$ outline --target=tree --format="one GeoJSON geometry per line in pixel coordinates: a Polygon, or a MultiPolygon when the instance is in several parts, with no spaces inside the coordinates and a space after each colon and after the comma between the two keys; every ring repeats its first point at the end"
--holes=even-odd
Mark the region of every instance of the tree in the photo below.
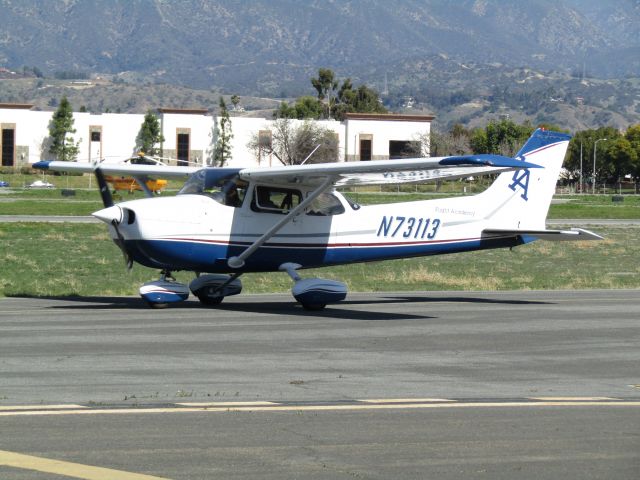
{"type": "Polygon", "coordinates": [[[55,156],[56,159],[62,161],[71,161],[76,159],[79,152],[79,146],[80,142],[75,142],[72,136],[77,131],[73,128],[74,122],[72,109],[66,95],[61,100],[58,108],[52,118],[49,128],[51,143],[49,149],[49,153],[55,156]]]}
{"type": "Polygon", "coordinates": [[[274,118],[284,118],[307,119],[321,119],[325,113],[325,108],[323,104],[315,98],[310,96],[304,96],[297,99],[294,105],[290,106],[285,102],[281,102],[279,109],[274,112],[274,118]]]}
{"type": "Polygon", "coordinates": [[[448,132],[442,133],[432,129],[427,143],[423,140],[423,145],[428,145],[430,156],[464,155],[469,153],[471,149],[470,144],[470,132],[460,124],[454,124],[448,132]]]}
{"type": "Polygon", "coordinates": [[[280,118],[273,123],[271,131],[271,143],[262,142],[259,133],[254,134],[247,146],[251,150],[258,156],[261,152],[275,156],[283,165],[292,165],[301,164],[318,145],[318,149],[308,159],[306,163],[321,163],[336,162],[338,158],[338,137],[332,130],[319,126],[315,121],[307,120],[297,126],[294,120],[287,118],[280,118]]]}
{"type": "MultiPolygon", "coordinates": [[[[611,141],[620,137],[620,133],[614,127],[603,127],[595,130],[591,129],[577,132],[570,142],[568,152],[563,167],[568,170],[573,178],[579,178],[580,174],[580,149],[582,145],[582,166],[583,182],[588,182],[589,178],[593,178],[593,170],[594,148],[596,140],[606,138],[611,141]]],[[[608,167],[609,159],[606,153],[606,145],[609,141],[598,143],[596,158],[597,163],[596,168],[596,178],[601,179],[610,175],[611,170],[609,165],[608,167]]]]}
{"type": "Polygon", "coordinates": [[[324,106],[324,110],[326,117],[329,117],[331,112],[333,102],[336,102],[332,98],[332,93],[338,88],[338,82],[335,78],[334,72],[331,69],[323,68],[318,69],[318,78],[311,78],[311,83],[317,92],[318,101],[324,106]],[[325,98],[327,100],[326,107],[324,104],[325,98]]]}
{"type": "Polygon", "coordinates": [[[343,120],[346,113],[386,113],[387,111],[381,103],[377,92],[364,85],[360,85],[355,91],[348,77],[343,83],[339,91],[338,96],[332,111],[334,118],[343,120]]]}
{"type": "Polygon", "coordinates": [[[637,154],[630,141],[623,137],[619,137],[610,143],[606,150],[606,157],[608,161],[605,169],[609,182],[618,182],[622,181],[624,176],[633,172],[637,159],[637,154]]]}
{"type": "Polygon", "coordinates": [[[232,155],[231,140],[233,137],[230,116],[225,102],[222,96],[219,99],[219,121],[214,131],[215,141],[215,145],[213,155],[214,166],[223,167],[231,159],[232,155]]]}
{"type": "Polygon", "coordinates": [[[625,138],[630,142],[631,146],[635,153],[635,160],[633,163],[631,173],[636,180],[640,179],[640,124],[636,124],[629,127],[625,134],[625,138]]]}
{"type": "Polygon", "coordinates": [[[474,153],[479,153],[498,154],[508,156],[513,156],[519,149],[533,132],[534,128],[528,124],[520,125],[515,124],[513,121],[504,119],[498,122],[492,121],[483,129],[479,128],[472,130],[470,144],[474,153]]]}
{"type": "Polygon", "coordinates": [[[159,120],[155,114],[150,109],[145,115],[144,120],[142,124],[136,140],[136,148],[148,155],[152,156],[160,154],[160,150],[155,146],[165,141],[161,132],[159,120]]]}
{"type": "Polygon", "coordinates": [[[237,110],[240,102],[240,97],[237,95],[232,95],[231,97],[231,101],[233,105],[234,110],[237,110]]]}
{"type": "Polygon", "coordinates": [[[312,78],[311,82],[317,93],[317,98],[307,96],[299,97],[293,107],[284,102],[274,114],[274,118],[320,119],[330,117],[340,120],[344,119],[346,113],[354,112],[359,113],[386,113],[387,111],[382,104],[377,92],[364,85],[354,89],[351,79],[347,78],[338,89],[339,82],[335,78],[334,71],[320,67],[317,78],[312,78]]]}

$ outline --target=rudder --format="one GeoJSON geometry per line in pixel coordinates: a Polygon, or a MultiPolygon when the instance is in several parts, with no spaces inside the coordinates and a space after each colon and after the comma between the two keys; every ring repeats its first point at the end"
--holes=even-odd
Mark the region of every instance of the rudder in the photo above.
{"type": "Polygon", "coordinates": [[[502,173],[487,190],[478,196],[485,208],[485,218],[492,228],[511,229],[544,229],[549,206],[554,193],[557,181],[571,136],[563,133],[536,129],[514,158],[539,165],[543,168],[525,169],[502,173]]]}

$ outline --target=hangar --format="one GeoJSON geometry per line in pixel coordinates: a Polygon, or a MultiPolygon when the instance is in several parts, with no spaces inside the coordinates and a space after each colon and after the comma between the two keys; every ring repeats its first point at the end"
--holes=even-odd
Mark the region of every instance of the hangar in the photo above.
{"type": "MultiPolygon", "coordinates": [[[[317,123],[337,133],[339,149],[339,158],[343,161],[362,161],[416,156],[419,149],[419,138],[429,134],[433,116],[419,115],[373,114],[349,113],[344,121],[322,120],[317,123]]],[[[144,119],[144,113],[136,114],[74,112],[74,140],[80,142],[78,161],[94,161],[117,162],[136,154],[136,138],[144,119]]],[[[162,157],[171,159],[171,164],[210,165],[216,140],[216,126],[221,118],[212,115],[205,109],[158,108],[156,112],[165,141],[161,144],[162,157]]],[[[0,103],[0,141],[3,167],[20,167],[51,158],[48,152],[49,127],[54,111],[37,111],[32,104],[0,103]]],[[[227,167],[269,166],[279,164],[278,160],[269,156],[260,158],[247,147],[251,138],[257,134],[269,141],[274,119],[231,116],[232,138],[232,157],[227,167]]]]}

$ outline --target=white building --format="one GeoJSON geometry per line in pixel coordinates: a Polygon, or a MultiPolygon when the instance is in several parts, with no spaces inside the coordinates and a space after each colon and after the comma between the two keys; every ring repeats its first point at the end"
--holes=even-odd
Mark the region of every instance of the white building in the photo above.
{"type": "MultiPolygon", "coordinates": [[[[332,120],[320,121],[321,125],[335,132],[339,141],[339,157],[343,161],[357,161],[396,158],[416,155],[415,149],[418,139],[430,133],[431,116],[376,114],[361,114],[351,113],[341,122],[332,120]]],[[[136,138],[144,119],[144,114],[127,114],[74,112],[74,140],[80,142],[78,161],[95,161],[118,162],[136,154],[136,138]]],[[[49,126],[54,112],[34,111],[30,104],[0,104],[0,145],[2,153],[2,167],[18,167],[49,159],[49,126]]],[[[209,115],[206,109],[180,109],[160,108],[157,112],[164,140],[161,146],[163,157],[172,159],[172,163],[188,163],[201,165],[210,163],[216,139],[215,127],[220,118],[209,115]]],[[[227,167],[270,166],[279,163],[275,158],[260,158],[247,147],[251,138],[258,134],[269,141],[274,120],[261,118],[231,117],[232,137],[232,158],[227,167]]]]}

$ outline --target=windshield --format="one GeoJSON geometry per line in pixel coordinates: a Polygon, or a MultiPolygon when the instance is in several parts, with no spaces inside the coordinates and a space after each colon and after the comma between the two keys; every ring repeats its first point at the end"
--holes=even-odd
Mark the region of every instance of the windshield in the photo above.
{"type": "Polygon", "coordinates": [[[241,169],[225,168],[205,168],[192,174],[178,193],[178,195],[190,194],[203,195],[207,196],[224,205],[236,207],[241,206],[246,192],[246,183],[238,178],[238,173],[241,169]]]}

